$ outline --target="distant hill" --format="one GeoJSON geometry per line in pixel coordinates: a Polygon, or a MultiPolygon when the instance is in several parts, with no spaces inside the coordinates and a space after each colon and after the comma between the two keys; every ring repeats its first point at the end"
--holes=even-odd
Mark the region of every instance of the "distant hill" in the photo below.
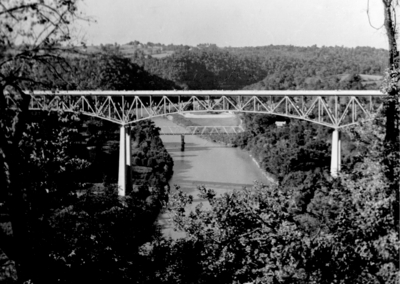
{"type": "Polygon", "coordinates": [[[310,89],[378,89],[387,63],[387,50],[368,47],[349,48],[336,46],[332,47],[319,47],[315,46],[305,47],[298,47],[290,45],[275,45],[252,47],[229,47],[221,48],[213,44],[200,44],[196,46],[150,43],[142,43],[138,41],[132,41],[123,45],[113,44],[107,44],[96,46],[88,46],[85,52],[92,53],[114,54],[127,58],[151,74],[172,82],[184,89],[195,90],[219,89],[221,90],[250,89],[283,90],[310,89]]]}
{"type": "Polygon", "coordinates": [[[377,49],[369,47],[359,47],[353,48],[337,47],[318,47],[314,46],[308,47],[280,46],[267,46],[265,47],[249,47],[241,49],[235,48],[230,49],[232,53],[242,56],[250,54],[260,57],[263,62],[263,68],[269,73],[262,80],[244,87],[246,89],[270,90],[323,89],[378,89],[381,83],[383,73],[386,68],[387,60],[387,51],[383,49],[377,49]]]}
{"type": "Polygon", "coordinates": [[[150,73],[138,65],[134,63],[128,58],[118,55],[100,52],[98,52],[93,47],[84,57],[83,55],[72,57],[67,57],[66,62],[68,69],[62,66],[60,62],[55,61],[51,69],[42,67],[32,70],[31,75],[37,81],[41,81],[44,89],[79,90],[176,90],[181,88],[172,81],[165,79],[150,73]],[[61,70],[55,73],[54,70],[61,70]]]}
{"type": "MultiPolygon", "coordinates": [[[[332,87],[329,89],[354,89],[356,88],[350,84],[356,83],[356,87],[359,82],[358,88],[369,90],[375,90],[379,89],[383,79],[382,75],[353,74],[352,74],[347,73],[343,74],[338,74],[325,77],[319,76],[308,77],[304,79],[303,85],[308,86],[319,86],[325,89],[327,89],[323,87],[327,84],[332,87]]],[[[260,89],[260,83],[256,83],[246,87],[246,89],[260,89]]]]}

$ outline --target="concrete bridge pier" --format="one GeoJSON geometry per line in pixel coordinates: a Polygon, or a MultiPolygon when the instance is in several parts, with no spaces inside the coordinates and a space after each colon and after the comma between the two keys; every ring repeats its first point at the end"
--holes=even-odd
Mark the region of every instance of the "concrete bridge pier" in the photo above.
{"type": "Polygon", "coordinates": [[[126,190],[130,188],[132,183],[131,172],[131,131],[129,126],[121,125],[120,128],[119,156],[119,160],[118,183],[118,196],[125,196],[126,190]]]}
{"type": "Polygon", "coordinates": [[[127,169],[126,178],[126,189],[130,191],[131,191],[132,187],[132,167],[131,169],[132,161],[132,156],[131,149],[132,151],[131,136],[131,128],[129,125],[126,129],[126,171],[127,169]]]}
{"type": "Polygon", "coordinates": [[[181,151],[183,152],[185,149],[185,136],[183,135],[181,135],[181,151]]]}
{"type": "Polygon", "coordinates": [[[335,178],[337,177],[341,167],[341,145],[340,134],[338,129],[335,129],[332,133],[331,155],[331,166],[330,173],[331,171],[331,176],[335,178]]]}

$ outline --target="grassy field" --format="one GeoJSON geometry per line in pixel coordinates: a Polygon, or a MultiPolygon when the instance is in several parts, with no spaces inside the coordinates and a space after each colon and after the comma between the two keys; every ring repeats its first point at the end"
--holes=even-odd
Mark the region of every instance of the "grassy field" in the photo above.
{"type": "Polygon", "coordinates": [[[383,78],[383,76],[379,75],[372,75],[360,74],[360,78],[361,76],[362,80],[369,81],[381,81],[383,78]]]}
{"type": "Polygon", "coordinates": [[[158,59],[164,58],[170,56],[175,52],[171,51],[165,51],[164,53],[156,54],[152,54],[151,56],[158,59]]]}
{"type": "MultiPolygon", "coordinates": [[[[161,46],[145,47],[138,47],[133,45],[125,44],[119,46],[120,52],[126,57],[132,57],[137,50],[141,50],[145,55],[149,55],[155,58],[161,59],[170,56],[174,53],[174,51],[166,50],[162,50],[161,46]]],[[[86,48],[86,52],[91,53],[99,53],[104,52],[101,48],[100,46],[95,46],[91,45],[93,46],[87,46],[86,48]]]]}

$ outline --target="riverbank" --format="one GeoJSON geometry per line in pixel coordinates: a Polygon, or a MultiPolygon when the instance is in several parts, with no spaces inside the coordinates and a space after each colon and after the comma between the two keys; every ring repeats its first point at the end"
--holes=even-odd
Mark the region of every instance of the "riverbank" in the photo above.
{"type": "MultiPolygon", "coordinates": [[[[236,126],[242,126],[243,122],[238,116],[232,113],[212,114],[193,114],[189,114],[181,115],[177,114],[168,116],[169,120],[178,125],[183,127],[192,126],[218,125],[222,121],[226,124],[232,124],[233,121],[236,126]],[[215,121],[211,124],[209,119],[205,120],[204,122],[203,118],[211,118],[215,121]],[[229,118],[229,120],[224,120],[224,118],[229,118]]],[[[197,135],[202,139],[215,143],[229,147],[236,148],[232,142],[236,139],[235,133],[231,136],[220,134],[214,134],[212,135],[197,135]]],[[[262,169],[259,163],[250,153],[250,152],[242,149],[238,149],[249,155],[253,161],[262,173],[265,178],[272,184],[278,184],[278,182],[268,173],[262,169]]]]}
{"type": "Polygon", "coordinates": [[[246,151],[248,153],[252,160],[257,166],[262,173],[268,181],[272,184],[278,185],[279,184],[270,174],[263,170],[257,160],[250,154],[246,151]]]}

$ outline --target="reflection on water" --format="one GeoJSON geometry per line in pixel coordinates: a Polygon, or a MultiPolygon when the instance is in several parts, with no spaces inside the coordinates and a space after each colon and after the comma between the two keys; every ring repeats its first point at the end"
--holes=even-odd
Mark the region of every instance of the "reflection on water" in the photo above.
{"type": "MultiPolygon", "coordinates": [[[[181,190],[192,195],[195,201],[192,207],[205,200],[200,200],[197,195],[198,193],[197,187],[203,185],[209,189],[214,189],[217,195],[236,189],[240,189],[253,185],[256,180],[263,183],[268,183],[265,177],[248,154],[238,149],[225,146],[207,141],[196,136],[185,136],[185,151],[181,152],[181,136],[160,136],[163,142],[174,161],[174,174],[170,182],[171,190],[176,185],[180,186],[181,190]]],[[[157,126],[177,126],[170,121],[161,118],[155,120],[157,126]]],[[[168,216],[164,215],[160,218],[160,222],[166,227],[168,227],[168,216]]],[[[173,233],[171,229],[166,229],[164,233],[173,237],[177,237],[182,234],[173,233]]]]}

